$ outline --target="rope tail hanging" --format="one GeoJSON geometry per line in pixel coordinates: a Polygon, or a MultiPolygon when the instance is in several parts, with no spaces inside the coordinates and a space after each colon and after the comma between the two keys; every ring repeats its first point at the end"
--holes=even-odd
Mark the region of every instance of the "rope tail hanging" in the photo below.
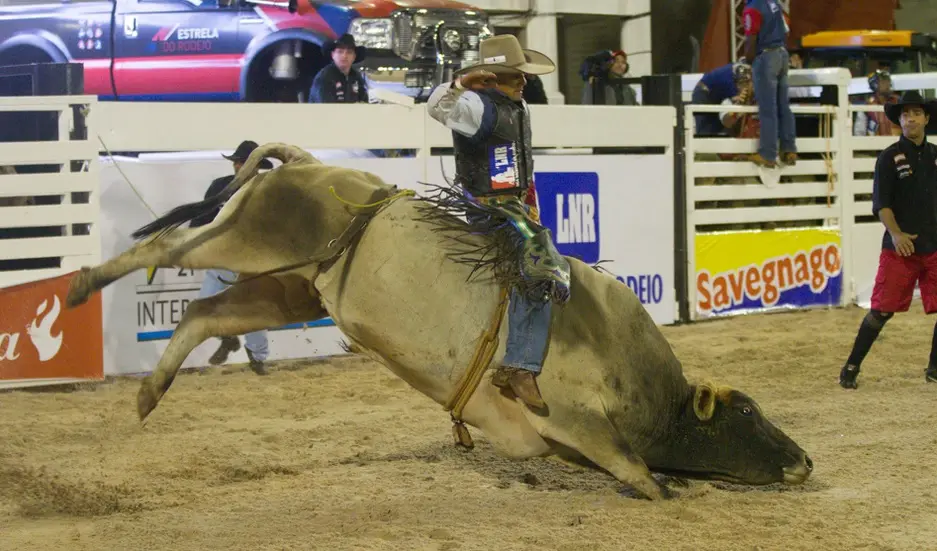
{"type": "Polygon", "coordinates": [[[825,152],[823,156],[827,172],[827,207],[832,208],[832,196],[834,192],[836,176],[833,165],[832,146],[832,132],[833,126],[832,122],[834,115],[833,106],[826,106],[827,111],[821,115],[821,135],[825,141],[825,152]]]}

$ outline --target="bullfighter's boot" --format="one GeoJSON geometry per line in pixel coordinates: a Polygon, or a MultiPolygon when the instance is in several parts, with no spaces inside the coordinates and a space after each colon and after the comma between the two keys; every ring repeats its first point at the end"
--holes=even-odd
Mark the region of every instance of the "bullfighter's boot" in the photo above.
{"type": "Polygon", "coordinates": [[[937,383],[937,365],[929,365],[925,372],[925,381],[933,383],[937,383]]]}
{"type": "Polygon", "coordinates": [[[240,349],[240,343],[238,338],[233,336],[220,337],[221,343],[219,347],[209,359],[209,364],[214,365],[220,365],[225,363],[230,353],[235,352],[240,349]]]}
{"type": "Polygon", "coordinates": [[[856,380],[859,373],[859,367],[846,364],[841,371],[839,383],[844,389],[856,389],[858,385],[856,380]]]}

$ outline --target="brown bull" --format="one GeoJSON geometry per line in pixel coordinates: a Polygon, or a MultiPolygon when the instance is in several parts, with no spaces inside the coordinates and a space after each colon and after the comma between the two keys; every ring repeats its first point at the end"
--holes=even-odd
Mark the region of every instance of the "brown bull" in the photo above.
{"type": "MultiPolygon", "coordinates": [[[[101,265],[81,272],[74,280],[67,304],[78,305],[103,286],[135,270],[153,265],[224,269],[255,274],[293,265],[292,270],[259,277],[232,287],[218,295],[191,303],[153,374],[142,381],[137,409],[142,420],[153,410],[191,349],[210,337],[237,334],[330,316],[356,347],[382,363],[416,389],[442,405],[450,398],[499,302],[499,282],[493,278],[468,281],[472,267],[451,260],[452,241],[426,218],[426,211],[438,208],[422,199],[400,198],[365,207],[376,197],[389,197],[396,189],[366,172],[325,166],[298,149],[273,143],[256,150],[231,186],[236,190],[212,224],[195,229],[177,229],[180,222],[216,205],[203,202],[181,207],[137,233],[141,235],[162,231],[101,265]],[[343,234],[358,212],[379,209],[344,253],[334,258],[323,254],[331,240],[343,234]],[[252,177],[260,159],[269,155],[285,161],[283,167],[252,177]],[[328,257],[326,262],[303,264],[328,257]]],[[[755,485],[805,482],[814,467],[803,450],[768,420],[750,397],[736,390],[686,382],[681,366],[661,332],[630,289],[612,277],[570,257],[572,285],[570,302],[555,308],[550,347],[538,382],[549,411],[534,411],[484,378],[461,414],[466,423],[481,430],[502,455],[514,458],[560,455],[594,464],[651,499],[670,497],[672,492],[653,478],[650,472],[755,485]]],[[[487,238],[463,231],[462,241],[484,247],[487,238]]],[[[452,231],[465,223],[445,214],[438,216],[452,231]]],[[[506,327],[501,327],[501,343],[506,340],[506,327]]],[[[500,344],[495,359],[505,353],[500,344]]]]}

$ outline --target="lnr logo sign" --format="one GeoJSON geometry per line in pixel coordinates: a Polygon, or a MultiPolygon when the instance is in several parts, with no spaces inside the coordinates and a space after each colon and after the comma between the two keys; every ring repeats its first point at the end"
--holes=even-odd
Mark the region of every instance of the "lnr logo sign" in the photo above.
{"type": "Polygon", "coordinates": [[[553,172],[543,173],[537,172],[534,177],[539,198],[541,223],[551,230],[557,248],[561,254],[578,258],[587,264],[599,261],[600,249],[599,189],[598,173],[593,172],[553,172]]]}

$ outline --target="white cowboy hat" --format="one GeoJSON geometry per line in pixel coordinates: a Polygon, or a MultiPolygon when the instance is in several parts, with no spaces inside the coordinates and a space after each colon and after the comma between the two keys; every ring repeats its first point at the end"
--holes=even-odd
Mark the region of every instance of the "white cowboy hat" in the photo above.
{"type": "Polygon", "coordinates": [[[507,34],[492,37],[481,41],[479,48],[480,63],[460,69],[454,74],[461,75],[473,71],[482,70],[494,73],[522,73],[540,75],[552,73],[556,67],[553,61],[544,54],[536,51],[522,48],[518,40],[514,35],[507,34]]]}

